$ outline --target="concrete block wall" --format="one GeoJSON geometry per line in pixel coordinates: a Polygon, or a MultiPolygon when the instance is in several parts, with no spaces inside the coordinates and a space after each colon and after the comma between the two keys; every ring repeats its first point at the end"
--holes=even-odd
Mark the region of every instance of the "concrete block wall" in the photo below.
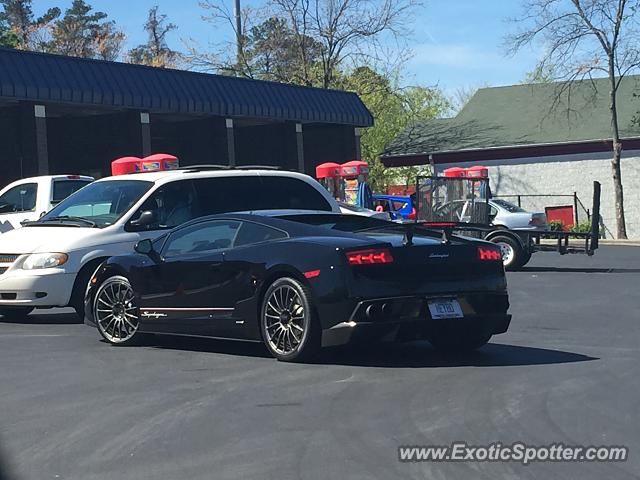
{"type": "MultiPolygon", "coordinates": [[[[615,220],[614,193],[609,153],[598,153],[500,160],[458,164],[463,168],[479,163],[488,167],[492,191],[494,195],[537,194],[571,194],[575,191],[586,208],[591,208],[594,179],[602,184],[601,213],[605,227],[606,238],[615,238],[616,224],[615,220]]],[[[627,232],[629,238],[640,239],[640,150],[624,152],[621,164],[627,232]]],[[[544,211],[544,206],[563,205],[572,205],[572,199],[557,197],[548,199],[541,198],[531,199],[523,199],[522,208],[544,211]]],[[[580,221],[585,218],[584,213],[580,211],[580,221]]]]}

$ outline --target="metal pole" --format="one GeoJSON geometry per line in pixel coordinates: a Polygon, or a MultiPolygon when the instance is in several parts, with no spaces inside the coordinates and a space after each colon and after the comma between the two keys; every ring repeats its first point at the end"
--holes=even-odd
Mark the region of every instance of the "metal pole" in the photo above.
{"type": "Polygon", "coordinates": [[[242,30],[241,9],[240,0],[235,0],[235,10],[236,32],[237,54],[237,58],[236,60],[238,67],[242,64],[242,30]]]}
{"type": "Polygon", "coordinates": [[[601,185],[598,181],[594,181],[593,186],[593,199],[591,224],[591,250],[597,249],[599,245],[599,238],[600,234],[599,230],[600,212],[600,207],[601,185]]]}
{"type": "Polygon", "coordinates": [[[574,225],[577,227],[579,223],[578,209],[578,205],[577,192],[573,191],[574,209],[574,225]]]}

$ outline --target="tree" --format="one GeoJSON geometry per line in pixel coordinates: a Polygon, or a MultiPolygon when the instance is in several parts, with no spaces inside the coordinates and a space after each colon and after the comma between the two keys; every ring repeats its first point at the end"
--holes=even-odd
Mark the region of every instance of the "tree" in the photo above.
{"type": "Polygon", "coordinates": [[[19,39],[9,28],[4,19],[0,18],[0,48],[16,48],[18,44],[19,39]]]}
{"type": "Polygon", "coordinates": [[[402,88],[399,81],[399,75],[397,71],[390,75],[382,75],[368,67],[358,67],[347,76],[340,76],[335,80],[338,87],[357,92],[374,117],[374,125],[364,131],[361,137],[361,157],[369,163],[370,174],[369,178],[374,191],[383,191],[392,184],[414,185],[416,175],[426,173],[429,167],[405,167],[388,169],[379,161],[379,154],[407,125],[416,120],[440,117],[450,111],[450,104],[440,90],[431,87],[417,86],[402,88]]]}
{"type": "MultiPolygon", "coordinates": [[[[337,73],[346,69],[345,62],[349,60],[362,64],[364,59],[379,58],[381,37],[393,37],[398,40],[408,35],[406,17],[417,4],[417,0],[269,0],[264,11],[244,9],[242,13],[244,35],[240,35],[239,55],[225,44],[220,51],[203,55],[192,49],[192,56],[195,63],[248,76],[252,76],[251,63],[251,37],[245,33],[260,34],[253,27],[269,27],[271,33],[285,35],[285,37],[263,37],[271,40],[287,38],[287,47],[285,53],[295,59],[297,83],[330,88],[334,85],[337,73]],[[265,13],[270,24],[262,24],[265,13]]],[[[223,0],[201,0],[200,5],[210,13],[202,18],[215,24],[223,23],[230,26],[234,31],[233,42],[237,36],[234,13],[223,0]]],[[[280,43],[269,42],[263,46],[271,45],[277,48],[280,43]]]]}
{"type": "Polygon", "coordinates": [[[540,64],[542,70],[553,64],[556,74],[555,80],[561,80],[557,100],[564,92],[569,92],[574,81],[589,78],[596,72],[607,74],[609,88],[609,110],[611,123],[612,153],[611,165],[614,188],[618,238],[627,238],[620,161],[622,149],[618,127],[617,98],[618,87],[626,74],[640,66],[640,50],[638,44],[638,26],[636,13],[640,4],[639,0],[525,0],[523,6],[526,13],[517,21],[524,27],[507,40],[512,43],[510,50],[515,52],[539,39],[543,40],[548,50],[540,64]]]}
{"type": "Polygon", "coordinates": [[[5,38],[6,45],[25,50],[38,50],[41,42],[40,35],[41,31],[49,26],[51,22],[60,15],[60,9],[56,7],[48,9],[41,17],[35,18],[31,6],[31,0],[0,0],[3,10],[0,14],[0,32],[5,31],[0,34],[0,38],[5,38]]]}
{"type": "Polygon", "coordinates": [[[285,20],[272,16],[260,24],[252,27],[245,37],[245,45],[240,57],[244,60],[242,64],[244,68],[249,70],[252,77],[268,80],[306,85],[313,85],[318,83],[319,77],[314,66],[318,65],[320,57],[320,46],[312,37],[298,37],[285,20]],[[296,42],[303,42],[304,55],[300,55],[296,42]]]}
{"type": "Polygon", "coordinates": [[[143,27],[148,35],[147,43],[138,46],[130,50],[126,56],[128,62],[137,64],[141,64],[164,68],[169,67],[175,67],[180,58],[180,53],[169,48],[166,40],[167,34],[176,29],[176,25],[172,23],[167,23],[167,15],[158,13],[159,7],[156,5],[149,10],[147,20],[143,27]]]}
{"type": "Polygon", "coordinates": [[[117,29],[114,21],[107,21],[108,14],[98,11],[92,11],[92,7],[81,0],[74,0],[71,7],[65,11],[64,16],[54,22],[50,40],[44,44],[44,49],[49,52],[72,56],[91,58],[99,58],[107,60],[114,60],[118,57],[125,38],[124,33],[117,29]]]}
{"type": "Polygon", "coordinates": [[[554,65],[545,63],[546,64],[539,64],[531,71],[526,73],[521,83],[524,84],[553,83],[557,77],[556,69],[554,65]]]}

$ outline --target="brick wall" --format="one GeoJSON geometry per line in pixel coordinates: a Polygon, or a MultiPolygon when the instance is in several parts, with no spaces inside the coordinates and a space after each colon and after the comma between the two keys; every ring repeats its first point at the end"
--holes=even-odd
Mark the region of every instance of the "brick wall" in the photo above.
{"type": "MultiPolygon", "coordinates": [[[[612,239],[612,232],[616,232],[613,185],[609,154],[599,153],[546,157],[500,160],[480,162],[488,167],[492,191],[494,195],[535,194],[571,194],[575,191],[586,208],[591,208],[593,180],[597,180],[602,184],[601,213],[605,227],[605,236],[612,239]]],[[[623,152],[622,167],[622,175],[627,231],[629,238],[640,239],[640,150],[623,152]]],[[[524,208],[544,211],[544,206],[563,205],[572,205],[571,198],[554,197],[550,198],[521,199],[524,208]]],[[[464,163],[458,166],[467,167],[474,164],[464,163]]],[[[579,210],[580,215],[584,218],[584,212],[579,210]]]]}

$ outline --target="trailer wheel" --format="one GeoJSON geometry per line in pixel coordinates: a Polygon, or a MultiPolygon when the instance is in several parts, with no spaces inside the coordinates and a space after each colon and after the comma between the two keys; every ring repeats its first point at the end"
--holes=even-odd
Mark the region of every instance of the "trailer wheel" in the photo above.
{"type": "Polygon", "coordinates": [[[527,255],[519,242],[511,237],[503,235],[497,235],[488,240],[500,247],[503,258],[503,263],[505,270],[512,271],[517,270],[530,260],[530,255],[527,255]]]}

